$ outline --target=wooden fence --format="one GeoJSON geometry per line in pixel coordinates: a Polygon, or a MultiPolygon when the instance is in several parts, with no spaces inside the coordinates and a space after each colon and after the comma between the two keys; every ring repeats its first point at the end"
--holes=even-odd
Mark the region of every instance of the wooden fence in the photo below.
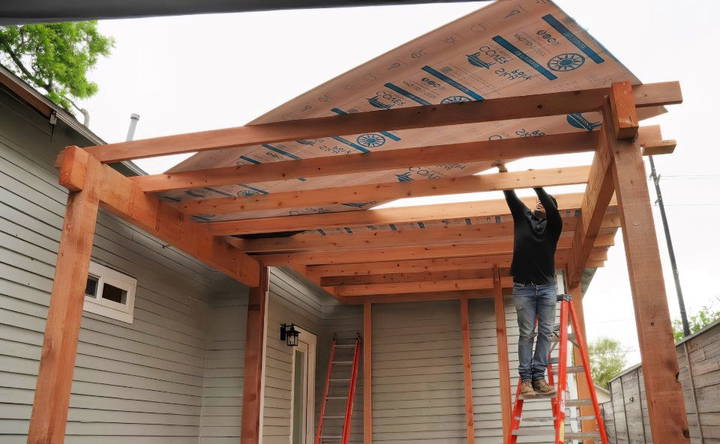
{"type": "MultiPolygon", "coordinates": [[[[680,378],[683,388],[692,444],[720,443],[720,320],[675,345],[680,369],[680,378]]],[[[606,426],[611,443],[622,444],[652,443],[652,438],[648,420],[647,406],[641,364],[626,370],[610,382],[611,401],[602,404],[606,426]]]]}

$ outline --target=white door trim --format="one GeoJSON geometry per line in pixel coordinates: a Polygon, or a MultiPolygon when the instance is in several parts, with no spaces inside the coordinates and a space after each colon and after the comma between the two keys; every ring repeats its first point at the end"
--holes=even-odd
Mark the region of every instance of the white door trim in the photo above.
{"type": "MultiPolygon", "coordinates": [[[[306,431],[306,444],[312,444],[314,441],[315,397],[315,384],[317,336],[314,334],[296,325],[295,328],[300,333],[299,337],[299,341],[307,344],[307,371],[306,375],[307,385],[306,422],[307,426],[306,431]]],[[[293,416],[291,412],[290,419],[290,433],[287,438],[292,444],[293,416]]],[[[291,404],[294,397],[294,377],[291,383],[291,404]]],[[[291,365],[291,369],[295,369],[295,354],[293,349],[291,365]]]]}

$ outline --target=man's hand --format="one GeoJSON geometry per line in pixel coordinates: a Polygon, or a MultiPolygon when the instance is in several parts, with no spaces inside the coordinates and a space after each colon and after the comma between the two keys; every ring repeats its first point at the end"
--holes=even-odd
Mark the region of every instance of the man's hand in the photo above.
{"type": "Polygon", "coordinates": [[[508,172],[508,171],[504,163],[500,162],[497,162],[492,165],[496,167],[500,173],[504,173],[508,172]]]}

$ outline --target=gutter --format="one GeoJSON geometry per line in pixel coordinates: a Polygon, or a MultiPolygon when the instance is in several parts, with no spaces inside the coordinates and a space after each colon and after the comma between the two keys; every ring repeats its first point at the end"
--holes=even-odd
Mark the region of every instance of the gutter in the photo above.
{"type": "MultiPolygon", "coordinates": [[[[56,119],[61,121],[80,135],[95,145],[104,145],[107,143],[86,126],[81,123],[70,113],[52,102],[5,67],[0,64],[0,83],[6,87],[21,100],[29,105],[49,120],[56,119]]],[[[147,172],[131,161],[125,161],[117,163],[111,164],[112,167],[125,176],[132,176],[147,175],[147,172]]]]}

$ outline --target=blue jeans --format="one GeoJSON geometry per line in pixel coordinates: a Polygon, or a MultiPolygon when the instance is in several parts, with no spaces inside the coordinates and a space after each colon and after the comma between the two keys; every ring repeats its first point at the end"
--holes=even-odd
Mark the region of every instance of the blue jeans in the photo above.
{"type": "Polygon", "coordinates": [[[545,285],[525,284],[514,283],[512,292],[513,300],[516,310],[519,329],[518,351],[519,359],[519,375],[522,380],[531,380],[544,378],[551,346],[551,342],[555,320],[557,296],[557,285],[553,282],[545,285]],[[537,342],[533,355],[533,345],[535,332],[536,318],[538,327],[538,335],[537,342]]]}

